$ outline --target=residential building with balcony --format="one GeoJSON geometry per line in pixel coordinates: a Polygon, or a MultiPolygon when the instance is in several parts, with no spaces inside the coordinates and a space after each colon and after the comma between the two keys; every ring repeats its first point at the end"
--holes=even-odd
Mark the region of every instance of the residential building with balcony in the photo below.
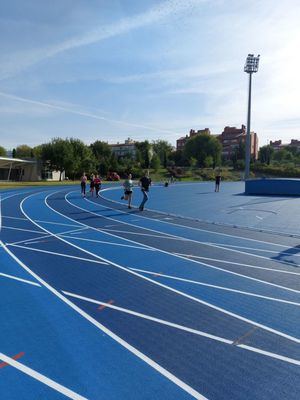
{"type": "Polygon", "coordinates": [[[283,145],[282,140],[280,140],[270,141],[270,143],[269,145],[276,151],[286,148],[292,147],[296,147],[299,152],[300,150],[300,140],[295,139],[291,139],[290,143],[284,144],[283,145]]]}
{"type": "Polygon", "coordinates": [[[136,142],[129,138],[127,139],[126,139],[124,143],[110,144],[109,145],[113,154],[117,157],[122,157],[129,156],[133,158],[135,158],[136,154],[136,148],[135,144],[136,142]]]}
{"type": "MultiPolygon", "coordinates": [[[[224,158],[229,159],[235,153],[235,149],[238,147],[240,143],[245,144],[246,142],[246,128],[244,124],[239,128],[226,126],[223,131],[218,137],[222,145],[222,154],[224,158]]],[[[258,135],[254,132],[250,132],[251,149],[250,153],[252,158],[257,159],[258,155],[258,135]]]]}
{"type": "Polygon", "coordinates": [[[209,128],[205,128],[201,130],[197,130],[197,131],[192,129],[190,130],[189,135],[184,136],[180,138],[176,141],[176,150],[183,150],[186,143],[189,139],[197,135],[202,134],[206,134],[210,135],[211,133],[209,128]]]}

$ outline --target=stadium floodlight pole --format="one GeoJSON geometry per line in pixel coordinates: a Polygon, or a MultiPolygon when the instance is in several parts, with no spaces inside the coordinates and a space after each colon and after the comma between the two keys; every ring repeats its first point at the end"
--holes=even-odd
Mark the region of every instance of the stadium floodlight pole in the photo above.
{"type": "Polygon", "coordinates": [[[250,171],[251,146],[250,128],[251,112],[251,102],[252,80],[252,73],[254,73],[258,71],[259,59],[260,55],[259,54],[256,58],[253,54],[248,54],[244,68],[244,71],[249,74],[249,80],[248,103],[247,125],[246,140],[246,144],[245,173],[245,180],[249,179],[250,171]]]}

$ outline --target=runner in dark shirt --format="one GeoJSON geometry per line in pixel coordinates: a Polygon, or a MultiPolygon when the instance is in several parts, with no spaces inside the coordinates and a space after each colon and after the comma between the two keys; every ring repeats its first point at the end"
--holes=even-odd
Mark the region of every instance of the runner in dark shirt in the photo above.
{"type": "Polygon", "coordinates": [[[97,176],[96,174],[96,178],[94,178],[94,184],[96,192],[96,197],[99,197],[99,192],[101,188],[101,181],[98,174],[97,176]]]}
{"type": "Polygon", "coordinates": [[[141,186],[141,190],[143,194],[143,199],[139,207],[139,211],[143,211],[145,203],[148,201],[148,197],[149,187],[150,186],[152,182],[150,177],[149,176],[149,172],[146,171],[143,177],[140,179],[139,184],[141,186]]]}
{"type": "Polygon", "coordinates": [[[215,192],[219,192],[219,190],[221,179],[221,172],[219,171],[215,177],[215,192]]]}
{"type": "Polygon", "coordinates": [[[94,194],[95,185],[94,182],[94,176],[92,173],[90,180],[90,191],[92,198],[94,194]]]}

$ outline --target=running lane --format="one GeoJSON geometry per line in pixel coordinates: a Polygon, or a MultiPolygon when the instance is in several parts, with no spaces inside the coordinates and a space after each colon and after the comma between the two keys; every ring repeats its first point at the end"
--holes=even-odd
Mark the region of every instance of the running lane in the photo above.
{"type": "Polygon", "coordinates": [[[299,356],[299,345],[292,340],[223,312],[161,285],[132,272],[120,264],[110,262],[103,255],[115,254],[124,249],[123,262],[132,252],[142,254],[144,260],[150,259],[157,252],[135,242],[135,244],[94,229],[96,240],[90,248],[90,241],[66,238],[65,229],[76,229],[79,235],[88,230],[80,231],[84,227],[82,220],[96,221],[101,219],[82,212],[64,201],[64,196],[55,193],[45,202],[45,194],[36,194],[25,199],[21,205],[22,215],[29,218],[32,224],[29,228],[42,230],[50,236],[46,241],[42,238],[35,243],[9,246],[26,263],[30,263],[32,269],[59,292],[65,296],[96,321],[116,334],[143,354],[153,360],[190,387],[210,399],[220,399],[279,398],[297,398],[297,388],[291,377],[299,376],[299,366],[295,358],[299,356]],[[53,211],[52,205],[59,209],[67,205],[68,209],[63,209],[65,215],[53,211]],[[74,249],[74,258],[63,257],[53,252],[70,255],[74,249]],[[81,259],[75,257],[81,253],[81,259]]]}
{"type": "MultiPolygon", "coordinates": [[[[21,248],[1,246],[0,251],[1,328],[0,333],[0,387],[1,397],[12,400],[47,399],[56,400],[65,398],[80,399],[151,399],[155,398],[168,399],[175,399],[203,398],[198,394],[177,380],[154,363],[147,359],[117,338],[99,322],[92,318],[49,284],[50,279],[45,282],[40,280],[52,273],[63,274],[64,268],[72,269],[78,259],[64,258],[70,262],[64,265],[59,256],[47,257],[43,252],[37,257],[26,256],[21,248]],[[14,366],[7,365],[7,357],[16,359],[18,364],[14,366]],[[49,378],[52,382],[49,387],[49,378]]],[[[2,211],[5,216],[0,238],[5,245],[15,239],[13,232],[18,233],[18,240],[34,242],[32,235],[38,240],[45,240],[45,232],[34,223],[26,220],[20,209],[20,202],[27,194],[13,196],[7,201],[2,201],[2,211]],[[9,229],[12,221],[14,230],[9,229]]],[[[47,220],[46,224],[56,227],[55,222],[47,220]]],[[[41,221],[42,215],[37,213],[37,221],[41,221]]],[[[72,226],[60,225],[65,229],[72,229],[72,226]]],[[[81,270],[89,267],[85,262],[81,270]]]]}
{"type": "MultiPolygon", "coordinates": [[[[93,227],[94,237],[95,241],[90,245],[89,239],[87,240],[83,236],[81,239],[63,238],[66,241],[70,242],[74,245],[83,248],[85,252],[92,253],[103,259],[107,260],[106,256],[110,253],[113,258],[120,251],[121,251],[119,247],[118,251],[111,251],[111,247],[110,248],[110,252],[107,251],[107,246],[111,246],[111,244],[106,243],[111,241],[112,236],[106,234],[106,241],[105,238],[104,232],[97,230],[96,232],[95,228],[99,222],[106,218],[95,217],[86,213],[79,212],[77,208],[63,202],[63,194],[56,194],[47,198],[46,203],[52,209],[56,209],[58,215],[71,221],[78,221],[79,226],[86,225],[86,222],[93,227]],[[96,245],[98,240],[100,244],[96,245]]],[[[174,321],[173,318],[178,317],[169,311],[174,308],[173,303],[175,302],[175,308],[185,311],[180,313],[183,322],[187,316],[188,318],[190,313],[187,304],[182,304],[182,298],[178,304],[178,299],[168,299],[168,310],[169,314],[162,314],[164,310],[161,303],[164,303],[164,292],[162,291],[156,295],[144,290],[142,285],[141,295],[137,290],[137,285],[131,285],[132,291],[125,290],[125,283],[123,289],[123,290],[116,290],[117,295],[119,292],[121,307],[125,307],[125,305],[131,310],[138,312],[147,312],[143,307],[148,307],[148,313],[157,318],[168,318],[168,321],[174,321]],[[137,296],[135,301],[130,297],[131,291],[137,296]],[[143,302],[144,293],[147,293],[147,299],[146,303],[143,302]],[[157,301],[153,309],[153,300],[157,301]],[[126,296],[121,296],[124,294],[124,289],[126,296]]],[[[145,321],[137,320],[131,318],[128,322],[128,316],[121,313],[116,314],[115,309],[111,308],[111,315],[107,316],[107,324],[113,324],[114,328],[120,330],[129,340],[133,340],[137,342],[139,346],[143,346],[146,352],[154,352],[152,345],[149,349],[149,343],[145,343],[145,336],[142,341],[140,340],[141,336],[139,328],[141,323],[144,326],[145,321]],[[128,326],[124,330],[124,326],[128,326]]],[[[290,354],[294,351],[298,354],[299,347],[298,344],[294,347],[292,343],[289,341],[284,344],[281,341],[280,345],[281,338],[278,343],[278,338],[274,340],[266,334],[265,330],[253,331],[253,326],[245,336],[247,342],[259,346],[263,343],[269,351],[273,349],[279,352],[291,351],[290,354]]],[[[99,299],[99,295],[94,295],[92,290],[88,289],[91,295],[77,292],[77,299],[81,301],[80,304],[82,307],[86,307],[86,302],[90,303],[90,312],[93,312],[95,305],[99,299]]],[[[227,336],[228,330],[222,325],[220,315],[213,316],[214,320],[218,324],[204,323],[206,330],[210,332],[214,331],[216,334],[216,324],[227,336]]],[[[166,336],[167,344],[163,340],[164,348],[172,348],[175,343],[178,349],[178,344],[176,340],[176,333],[172,337],[171,343],[168,341],[172,334],[167,332],[162,336],[166,336]]],[[[145,253],[145,249],[134,249],[134,251],[127,248],[125,253],[123,255],[123,261],[127,261],[127,257],[130,257],[133,252],[137,255],[140,251],[145,253]]],[[[189,346],[191,343],[193,348],[191,356],[188,348],[184,347],[184,355],[189,354],[189,358],[196,354],[194,353],[195,344],[189,340],[184,346],[189,346]]],[[[147,333],[151,328],[151,338],[153,339],[157,337],[152,325],[146,324],[146,329],[147,333]]],[[[142,258],[143,260],[152,259],[155,253],[151,253],[149,256],[144,254],[142,258]]],[[[197,359],[192,358],[194,367],[199,365],[199,355],[197,359]]],[[[203,318],[205,317],[205,309],[200,309],[201,313],[201,322],[204,322],[203,318]]],[[[197,318],[191,316],[190,321],[195,325],[197,318]]],[[[197,344],[198,348],[203,344],[203,339],[197,344]]],[[[178,373],[185,373],[181,371],[182,365],[177,369],[178,373]]],[[[233,328],[233,320],[228,324],[227,322],[227,329],[230,324],[233,328]]],[[[211,308],[209,312],[212,316],[214,311],[211,308]]],[[[155,356],[161,358],[163,355],[160,353],[155,356]]],[[[160,361],[169,363],[171,360],[162,360],[160,361]]],[[[114,266],[120,267],[120,264],[114,263],[114,266]]],[[[165,330],[160,327],[159,331],[160,333],[165,330]]],[[[157,338],[154,342],[158,341],[162,341],[162,339],[157,338]]],[[[112,279],[110,282],[112,289],[113,287],[112,279]]],[[[70,296],[76,296],[76,292],[74,293],[70,296]]],[[[118,216],[118,211],[113,212],[118,216]]],[[[113,281],[114,282],[118,281],[117,277],[113,281]]],[[[166,351],[164,349],[164,357],[166,355],[166,351]]],[[[32,208],[36,209],[37,204],[32,208]]],[[[198,311],[200,307],[197,303],[198,311]]],[[[189,326],[194,328],[194,325],[189,325],[189,326]]],[[[231,394],[231,399],[235,396],[231,394]]],[[[227,314],[225,318],[229,318],[227,314]]],[[[183,346],[182,342],[179,346],[183,346]]],[[[206,348],[208,348],[208,344],[206,344],[206,348]]],[[[213,357],[217,357],[215,353],[213,357]]],[[[135,247],[138,245],[135,242],[135,247]]],[[[85,231],[90,234],[88,230],[85,231]]],[[[122,284],[124,281],[122,277],[122,284]]],[[[221,373],[219,371],[214,373],[221,373]]],[[[107,300],[110,297],[106,297],[107,300]]],[[[230,353],[232,354],[232,349],[230,353]]]]}
{"type": "MultiPolygon", "coordinates": [[[[130,231],[135,231],[135,238],[130,240],[126,239],[126,232],[120,235],[118,225],[113,226],[114,233],[102,229],[111,225],[112,221],[119,222],[120,227],[124,226],[127,216],[116,210],[101,209],[101,205],[83,201],[75,194],[71,194],[67,198],[71,202],[66,204],[60,200],[56,200],[55,196],[50,196],[48,200],[50,206],[56,207],[62,205],[61,211],[85,226],[89,226],[93,228],[85,231],[80,235],[68,235],[68,240],[83,246],[90,251],[99,243],[110,240],[123,238],[125,244],[133,246],[151,244],[152,250],[157,249],[149,257],[145,257],[144,252],[130,251],[125,247],[119,248],[118,252],[111,252],[105,244],[101,244],[101,255],[113,262],[120,263],[145,275],[152,274],[151,278],[210,303],[251,320],[294,336],[300,337],[299,326],[296,322],[300,316],[299,312],[300,296],[299,291],[282,286],[282,280],[294,280],[300,277],[282,273],[283,278],[276,272],[263,270],[266,278],[270,278],[274,281],[271,285],[268,279],[259,279],[247,276],[247,272],[242,275],[236,272],[223,270],[212,262],[201,262],[174,255],[174,242],[167,237],[162,236],[153,238],[144,235],[138,226],[129,225],[130,231]],[[101,232],[95,229],[101,228],[101,232]],[[277,319],[280,313],[281,318],[277,319]]],[[[182,241],[176,245],[183,246],[182,241]]],[[[136,216],[137,220],[136,224],[141,223],[136,216]]],[[[242,262],[247,262],[243,258],[242,262]]]]}

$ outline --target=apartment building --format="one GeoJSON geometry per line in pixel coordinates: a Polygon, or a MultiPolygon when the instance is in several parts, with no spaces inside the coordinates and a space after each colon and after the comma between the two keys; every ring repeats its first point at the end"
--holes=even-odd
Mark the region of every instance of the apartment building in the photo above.
{"type": "Polygon", "coordinates": [[[183,150],[184,147],[187,141],[191,138],[197,135],[202,134],[206,134],[210,135],[211,133],[209,128],[205,128],[201,130],[197,130],[197,131],[192,129],[190,130],[189,135],[187,135],[178,139],[176,142],[176,150],[183,150]]]}
{"type": "Polygon", "coordinates": [[[124,143],[110,144],[109,145],[113,154],[117,157],[123,157],[128,155],[132,157],[133,158],[135,158],[136,154],[136,148],[135,144],[136,142],[129,138],[127,139],[126,139],[124,143]]]}
{"type": "Polygon", "coordinates": [[[270,141],[270,146],[276,151],[286,148],[291,147],[296,147],[299,152],[300,150],[300,140],[295,139],[291,139],[291,142],[283,145],[282,140],[280,140],[270,141]]]}
{"type": "MultiPolygon", "coordinates": [[[[239,145],[241,143],[246,143],[246,126],[241,124],[241,128],[232,127],[226,126],[223,131],[218,137],[222,145],[222,154],[224,158],[229,159],[234,154],[235,150],[239,145]]],[[[254,132],[250,132],[251,148],[251,156],[256,160],[258,156],[258,135],[254,132]]]]}

